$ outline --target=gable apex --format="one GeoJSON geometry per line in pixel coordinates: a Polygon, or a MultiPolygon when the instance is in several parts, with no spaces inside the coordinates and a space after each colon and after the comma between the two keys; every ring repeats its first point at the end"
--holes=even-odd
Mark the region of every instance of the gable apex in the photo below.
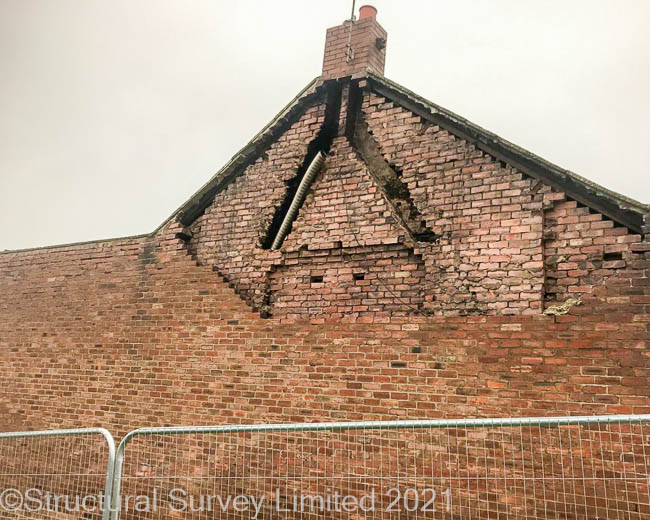
{"type": "MultiPolygon", "coordinates": [[[[637,233],[643,233],[644,217],[650,213],[650,206],[615,192],[570,171],[562,168],[516,145],[448,110],[431,102],[383,76],[367,71],[365,78],[355,79],[348,78],[324,80],[320,77],[314,79],[266,126],[184,204],[170,218],[176,218],[183,226],[189,226],[212,202],[215,195],[250,165],[292,124],[299,119],[306,109],[314,103],[325,101],[331,88],[339,89],[342,84],[367,82],[367,88],[474,145],[486,153],[516,168],[523,173],[567,194],[567,196],[637,233]]],[[[168,223],[168,219],[158,229],[168,223]]]]}

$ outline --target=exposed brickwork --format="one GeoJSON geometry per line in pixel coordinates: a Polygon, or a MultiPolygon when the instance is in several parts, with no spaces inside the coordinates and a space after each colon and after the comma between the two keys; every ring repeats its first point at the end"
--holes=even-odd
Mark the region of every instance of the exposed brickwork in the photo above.
{"type": "Polygon", "coordinates": [[[404,240],[404,231],[398,227],[387,203],[374,181],[345,138],[336,138],[331,153],[320,176],[314,183],[289,236],[285,242],[284,249],[291,251],[303,247],[314,249],[322,249],[340,242],[344,248],[362,245],[376,245],[397,243],[404,240]]]}
{"type": "Polygon", "coordinates": [[[313,140],[323,123],[324,105],[318,105],[313,107],[279,139],[269,149],[264,155],[215,197],[215,201],[208,209],[191,227],[192,235],[191,248],[203,264],[213,266],[230,281],[239,293],[250,303],[257,306],[264,305],[266,276],[278,254],[262,248],[276,207],[282,203],[288,184],[294,177],[305,156],[309,142],[313,140]]]}
{"type": "Polygon", "coordinates": [[[549,209],[545,212],[544,249],[544,256],[546,279],[546,299],[552,302],[562,301],[569,297],[578,297],[583,294],[592,292],[595,287],[604,283],[615,273],[625,272],[636,260],[638,253],[630,246],[641,243],[641,236],[632,234],[624,227],[615,227],[614,222],[572,201],[567,201],[564,195],[548,191],[546,196],[549,209]]]}
{"type": "Polygon", "coordinates": [[[650,412],[648,337],[650,318],[649,251],[631,260],[627,269],[585,297],[585,303],[565,316],[508,317],[504,316],[377,318],[376,323],[347,323],[341,320],[292,323],[281,319],[260,320],[209,267],[198,267],[168,229],[162,241],[150,238],[0,255],[1,316],[0,325],[3,401],[0,429],[61,427],[103,425],[122,435],[129,428],[146,425],[275,422],[336,419],[368,419],[650,412]]]}
{"type": "Polygon", "coordinates": [[[353,50],[353,59],[346,61],[350,29],[350,22],[346,21],[341,25],[327,29],[323,66],[321,78],[328,79],[365,74],[369,68],[379,74],[383,74],[386,56],[386,47],[377,47],[377,39],[386,41],[387,33],[373,17],[352,22],[351,46],[353,50]]]}
{"type": "Polygon", "coordinates": [[[319,250],[304,250],[287,253],[285,264],[271,275],[270,300],[274,316],[294,318],[326,315],[328,319],[356,320],[360,316],[372,315],[376,317],[407,315],[422,309],[425,298],[425,273],[422,258],[400,244],[379,247],[337,247],[319,250]]]}
{"type": "Polygon", "coordinates": [[[436,299],[432,307],[437,313],[475,313],[534,314],[540,311],[542,299],[543,267],[541,246],[542,232],[542,195],[531,191],[535,182],[489,156],[443,129],[426,123],[410,112],[373,94],[364,96],[363,110],[364,116],[387,161],[400,170],[416,205],[431,229],[443,237],[436,246],[421,247],[430,276],[435,282],[436,299]]]}

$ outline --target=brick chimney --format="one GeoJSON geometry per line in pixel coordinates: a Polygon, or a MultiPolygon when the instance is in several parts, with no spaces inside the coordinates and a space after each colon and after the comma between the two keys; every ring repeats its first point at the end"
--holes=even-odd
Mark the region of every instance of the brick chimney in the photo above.
{"type": "Polygon", "coordinates": [[[347,20],[343,24],[327,29],[322,74],[322,79],[330,79],[348,76],[363,76],[368,69],[383,76],[385,63],[387,33],[376,20],[377,9],[369,5],[365,5],[360,8],[359,19],[354,21],[347,20]]]}

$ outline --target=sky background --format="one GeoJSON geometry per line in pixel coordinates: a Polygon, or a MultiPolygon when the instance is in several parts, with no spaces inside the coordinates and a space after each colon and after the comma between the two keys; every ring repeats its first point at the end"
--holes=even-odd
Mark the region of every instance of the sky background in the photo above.
{"type": "MultiPolygon", "coordinates": [[[[320,73],[326,28],[340,24],[350,15],[351,0],[292,1],[214,0],[0,0],[0,250],[23,248],[151,232],[198,189],[312,79],[320,73]]],[[[374,0],[379,21],[388,32],[386,76],[424,97],[553,162],[645,203],[650,203],[649,123],[650,119],[650,2],[646,0],[485,0],[374,0]]]]}

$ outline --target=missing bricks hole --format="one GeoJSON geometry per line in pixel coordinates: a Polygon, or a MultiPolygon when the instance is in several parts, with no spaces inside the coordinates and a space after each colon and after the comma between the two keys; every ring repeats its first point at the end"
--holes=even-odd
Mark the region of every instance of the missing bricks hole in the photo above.
{"type": "Polygon", "coordinates": [[[391,362],[391,367],[398,368],[403,368],[407,367],[407,363],[405,362],[391,362]]]}
{"type": "Polygon", "coordinates": [[[421,347],[417,346],[418,347],[412,347],[411,352],[414,353],[421,353],[421,347]]]}
{"type": "Polygon", "coordinates": [[[365,275],[362,273],[354,273],[353,276],[354,280],[359,281],[363,280],[365,279],[365,275]]]}
{"type": "Polygon", "coordinates": [[[605,253],[603,256],[603,260],[606,261],[618,261],[623,259],[622,256],[622,252],[611,252],[609,253],[605,253]]]}
{"type": "Polygon", "coordinates": [[[323,276],[312,276],[310,277],[310,281],[312,284],[319,283],[323,283],[323,276]]]}
{"type": "Polygon", "coordinates": [[[403,171],[399,168],[393,163],[389,163],[389,167],[394,171],[397,177],[401,179],[403,175],[403,171]]]}
{"type": "Polygon", "coordinates": [[[424,242],[431,243],[435,242],[439,239],[439,235],[434,232],[429,230],[424,232],[416,233],[413,234],[415,239],[419,242],[424,242]]]}
{"type": "Polygon", "coordinates": [[[191,233],[185,232],[179,232],[175,234],[175,237],[186,243],[190,241],[192,237],[191,233]]]}

